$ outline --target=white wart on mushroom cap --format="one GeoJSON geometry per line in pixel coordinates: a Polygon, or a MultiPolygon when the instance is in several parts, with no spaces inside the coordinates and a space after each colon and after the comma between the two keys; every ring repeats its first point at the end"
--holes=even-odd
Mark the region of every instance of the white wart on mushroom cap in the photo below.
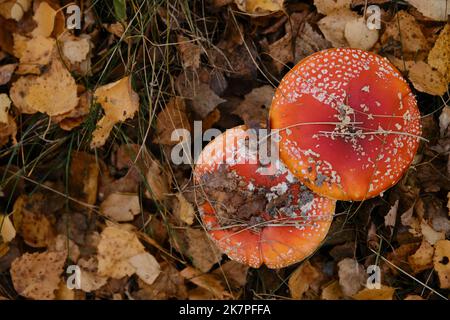
{"type": "Polygon", "coordinates": [[[408,168],[417,150],[421,133],[420,115],[415,98],[406,82],[398,71],[384,58],[372,53],[357,49],[339,48],[319,52],[301,61],[282,80],[276,92],[270,111],[271,128],[280,130],[280,157],[289,169],[303,182],[315,192],[339,200],[362,200],[376,196],[395,184],[408,168]]]}

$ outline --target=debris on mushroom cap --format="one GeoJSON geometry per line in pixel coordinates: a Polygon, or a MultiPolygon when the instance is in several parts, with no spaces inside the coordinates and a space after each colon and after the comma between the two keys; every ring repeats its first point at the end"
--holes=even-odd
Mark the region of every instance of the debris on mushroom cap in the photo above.
{"type": "Polygon", "coordinates": [[[258,162],[258,152],[249,150],[249,146],[244,143],[249,135],[246,125],[227,130],[227,131],[208,144],[203,150],[195,167],[194,178],[199,187],[200,211],[204,225],[219,248],[232,259],[256,268],[264,264],[271,268],[281,268],[302,260],[312,253],[319,245],[326,235],[331,223],[336,201],[314,194],[298,182],[280,161],[266,168],[258,162]]]}
{"type": "Polygon", "coordinates": [[[397,70],[385,59],[375,54],[356,49],[341,48],[323,51],[310,56],[299,63],[284,77],[277,90],[270,111],[271,128],[280,130],[280,157],[289,169],[303,182],[315,192],[334,199],[345,200],[362,200],[376,196],[396,183],[407,169],[413,159],[418,146],[421,133],[420,115],[415,98],[405,81],[397,70]]]}

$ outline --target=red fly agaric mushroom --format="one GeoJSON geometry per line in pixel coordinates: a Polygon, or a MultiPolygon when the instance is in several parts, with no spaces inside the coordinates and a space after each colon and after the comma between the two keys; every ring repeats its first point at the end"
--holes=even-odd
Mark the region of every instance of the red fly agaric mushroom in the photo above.
{"type": "Polygon", "coordinates": [[[415,98],[407,84],[400,74],[387,60],[375,54],[357,49],[340,48],[322,51],[307,57],[295,66],[282,80],[276,92],[270,111],[271,130],[279,130],[280,140],[280,157],[285,164],[305,185],[318,194],[339,200],[364,200],[378,195],[396,183],[408,168],[417,150],[421,133],[420,115],[415,98]]]}
{"type": "Polygon", "coordinates": [[[265,263],[270,268],[281,268],[304,259],[316,249],[327,234],[335,210],[335,201],[314,194],[298,182],[294,176],[280,163],[264,166],[259,161],[258,151],[253,149],[248,141],[256,136],[254,132],[248,131],[246,126],[240,126],[226,131],[207,145],[200,155],[194,170],[194,180],[198,184],[201,216],[206,229],[218,247],[232,259],[256,268],[265,263]]]}

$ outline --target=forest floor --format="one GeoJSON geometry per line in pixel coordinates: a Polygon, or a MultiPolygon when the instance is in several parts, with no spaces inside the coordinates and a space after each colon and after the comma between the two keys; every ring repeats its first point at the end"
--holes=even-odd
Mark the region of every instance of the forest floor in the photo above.
{"type": "Polygon", "coordinates": [[[98,0],[85,1],[47,0],[0,0],[0,299],[395,299],[447,299],[450,295],[450,114],[448,85],[450,78],[450,32],[447,1],[385,0],[232,0],[176,1],[98,0]],[[332,226],[322,246],[305,261],[282,269],[251,268],[231,260],[217,249],[205,232],[192,191],[192,165],[172,163],[171,150],[178,142],[171,139],[172,130],[183,128],[192,133],[215,127],[222,131],[243,124],[265,123],[275,89],[283,77],[296,63],[315,52],[334,47],[359,47],[388,58],[404,75],[417,99],[424,138],[410,168],[398,183],[378,197],[362,202],[338,202],[332,226]],[[376,290],[364,288],[372,265],[379,268],[382,286],[376,290]],[[72,265],[81,270],[81,283],[73,290],[67,285],[74,282],[72,265]],[[379,29],[368,30],[365,23],[379,13],[379,29]],[[194,127],[194,121],[201,121],[202,128],[194,127]]]}

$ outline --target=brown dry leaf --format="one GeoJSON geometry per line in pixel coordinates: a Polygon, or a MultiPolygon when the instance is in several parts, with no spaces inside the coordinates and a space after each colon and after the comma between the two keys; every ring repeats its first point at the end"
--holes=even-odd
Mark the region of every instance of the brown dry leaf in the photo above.
{"type": "Polygon", "coordinates": [[[366,278],[366,274],[363,266],[358,263],[355,259],[345,258],[338,263],[338,267],[339,283],[341,287],[343,293],[347,296],[352,296],[358,292],[362,287],[365,282],[366,278]]]}
{"type": "Polygon", "coordinates": [[[425,16],[431,19],[438,21],[447,21],[448,17],[450,13],[450,6],[447,0],[435,0],[431,1],[415,0],[405,0],[413,6],[420,12],[425,16]]]}
{"type": "Polygon", "coordinates": [[[172,97],[169,101],[164,109],[160,112],[158,114],[156,118],[156,128],[155,137],[153,140],[154,143],[167,145],[171,146],[180,142],[176,140],[172,140],[172,134],[175,130],[179,129],[183,129],[191,131],[189,119],[187,115],[185,102],[183,98],[179,97],[172,97]]]}
{"type": "Polygon", "coordinates": [[[188,68],[198,69],[200,65],[200,58],[202,51],[201,47],[196,44],[196,42],[182,35],[178,35],[177,38],[178,44],[178,48],[182,57],[183,67],[188,68]]]}
{"type": "Polygon", "coordinates": [[[58,287],[57,291],[55,293],[55,300],[75,300],[75,292],[73,289],[69,289],[66,282],[67,281],[61,280],[58,287]]]}
{"type": "MultiPolygon", "coordinates": [[[[85,152],[74,152],[71,157],[69,176],[70,180],[69,187],[69,194],[74,198],[88,205],[92,205],[95,204],[97,197],[99,173],[100,171],[96,157],[85,152]]],[[[71,203],[71,205],[78,206],[74,203],[71,203]]],[[[80,208],[85,209],[85,206],[80,208]]]]}
{"type": "Polygon", "coordinates": [[[228,299],[232,298],[231,293],[226,290],[217,276],[213,274],[205,274],[198,270],[194,268],[190,267],[186,267],[186,268],[182,270],[180,274],[186,279],[190,281],[196,285],[211,292],[217,299],[228,299]]]}
{"type": "Polygon", "coordinates": [[[14,223],[17,229],[17,231],[22,237],[27,245],[37,248],[47,247],[52,242],[56,235],[53,224],[47,216],[42,212],[40,212],[40,205],[44,200],[43,194],[36,193],[30,196],[24,195],[19,196],[13,206],[13,213],[14,223]]]}
{"type": "Polygon", "coordinates": [[[151,157],[146,164],[148,168],[147,172],[145,176],[145,188],[146,190],[144,196],[147,198],[152,199],[156,201],[161,201],[166,198],[170,191],[170,182],[169,177],[167,173],[158,160],[151,157]]]}
{"type": "Polygon", "coordinates": [[[227,283],[233,288],[240,288],[244,286],[247,282],[247,278],[249,266],[242,264],[232,260],[228,260],[212,272],[224,278],[222,283],[227,283]]]}
{"type": "Polygon", "coordinates": [[[354,299],[357,300],[393,300],[393,296],[395,292],[395,288],[390,287],[382,285],[380,289],[373,289],[365,288],[360,291],[351,297],[354,299]]]}
{"type": "Polygon", "coordinates": [[[49,69],[44,73],[39,76],[32,75],[19,78],[12,86],[10,92],[10,97],[16,107],[23,113],[34,113],[39,112],[46,113],[51,116],[62,114],[75,108],[78,104],[77,91],[77,86],[72,76],[59,59],[54,58],[51,63],[49,69]]]}
{"type": "Polygon", "coordinates": [[[139,97],[137,93],[133,91],[131,84],[131,78],[127,76],[119,80],[100,87],[95,90],[94,95],[97,102],[100,103],[106,114],[97,122],[97,127],[93,133],[93,137],[91,143],[91,148],[97,148],[104,145],[114,125],[127,119],[132,118],[139,108],[139,97]]]}
{"type": "Polygon", "coordinates": [[[371,30],[367,27],[366,20],[362,17],[355,19],[347,22],[345,26],[344,34],[347,41],[350,47],[354,48],[358,48],[364,50],[370,50],[377,42],[379,37],[379,33],[377,29],[371,30]]]}
{"type": "Polygon", "coordinates": [[[450,24],[447,23],[443,30],[440,32],[439,36],[434,45],[434,46],[429,53],[428,58],[428,64],[435,69],[445,76],[448,82],[450,82],[450,24]]]}
{"type": "Polygon", "coordinates": [[[98,274],[101,276],[106,276],[117,279],[132,275],[136,272],[136,268],[130,263],[130,258],[145,252],[144,247],[139,241],[137,237],[133,232],[125,230],[123,228],[108,226],[102,232],[100,241],[98,245],[98,274]]]}
{"type": "Polygon", "coordinates": [[[405,11],[399,11],[387,25],[386,29],[383,34],[381,38],[381,43],[386,44],[390,40],[394,40],[400,43],[402,48],[403,52],[416,54],[420,51],[428,51],[428,44],[426,39],[419,25],[413,16],[409,14],[405,11]]]}
{"type": "Polygon", "coordinates": [[[429,244],[434,245],[437,241],[445,239],[445,232],[439,232],[433,229],[426,221],[422,221],[420,225],[421,229],[421,232],[424,238],[429,244]]]}
{"type": "Polygon", "coordinates": [[[11,138],[14,144],[17,144],[16,136],[17,132],[17,126],[14,120],[14,118],[8,115],[8,122],[6,123],[0,123],[0,146],[2,146],[7,143],[8,143],[9,139],[11,138]]]}
{"type": "Polygon", "coordinates": [[[195,89],[196,91],[194,95],[191,99],[191,103],[193,111],[199,115],[202,119],[204,118],[221,103],[226,101],[218,96],[210,89],[209,85],[204,83],[200,83],[195,89]]]}
{"type": "Polygon", "coordinates": [[[187,299],[187,291],[184,279],[180,274],[176,268],[167,262],[162,262],[160,266],[161,266],[161,272],[157,278],[152,284],[153,285],[148,285],[142,281],[139,281],[139,285],[140,289],[135,295],[135,299],[156,300],[160,300],[173,298],[182,299],[187,299]]]}
{"type": "Polygon", "coordinates": [[[9,123],[8,122],[9,115],[8,112],[10,108],[11,102],[7,94],[2,93],[1,95],[0,93],[0,123],[5,124],[9,123]]]}
{"type": "Polygon", "coordinates": [[[69,131],[77,127],[82,123],[83,123],[86,117],[89,113],[90,108],[92,103],[92,93],[89,91],[85,91],[79,96],[79,100],[78,104],[76,108],[66,113],[56,116],[51,117],[52,121],[59,124],[60,128],[64,130],[69,131]]]}
{"type": "Polygon", "coordinates": [[[186,200],[186,199],[181,192],[180,192],[176,194],[176,198],[174,206],[174,215],[182,221],[188,225],[192,225],[194,221],[195,215],[195,211],[191,203],[186,200]]]}
{"type": "Polygon", "coordinates": [[[233,112],[235,114],[242,118],[246,124],[257,123],[265,122],[267,117],[268,113],[274,94],[275,89],[271,85],[266,85],[261,87],[253,89],[250,93],[246,94],[244,99],[233,112]]]}
{"type": "Polygon", "coordinates": [[[423,240],[420,246],[416,252],[408,257],[408,261],[412,269],[415,274],[433,267],[433,260],[434,248],[425,240],[423,240]]]}
{"type": "Polygon", "coordinates": [[[22,18],[25,12],[29,10],[31,6],[31,0],[8,0],[6,1],[1,1],[0,4],[0,15],[7,19],[13,19],[16,21],[20,21],[22,18]]]}
{"type": "Polygon", "coordinates": [[[10,216],[0,215],[0,243],[4,243],[12,241],[15,237],[16,235],[16,231],[9,217],[10,216]]]}
{"type": "Polygon", "coordinates": [[[101,203],[100,208],[100,212],[105,216],[117,222],[133,221],[135,215],[139,214],[141,212],[139,198],[137,194],[130,194],[112,193],[101,203]]]}
{"type": "Polygon", "coordinates": [[[334,47],[345,47],[349,45],[345,37],[345,30],[347,23],[357,20],[359,18],[358,14],[347,9],[340,9],[335,11],[323,18],[318,22],[318,26],[324,35],[327,40],[331,42],[334,47]]]}
{"type": "Polygon", "coordinates": [[[440,288],[445,289],[449,289],[450,287],[450,246],[450,240],[441,240],[436,243],[435,248],[435,252],[433,260],[435,270],[438,274],[440,284],[440,288]]]}
{"type": "Polygon", "coordinates": [[[423,61],[419,61],[411,66],[409,70],[409,78],[417,90],[433,95],[444,95],[447,91],[447,81],[443,75],[439,71],[435,70],[429,65],[423,61]]]}
{"type": "Polygon", "coordinates": [[[192,260],[193,265],[198,269],[203,272],[207,272],[211,269],[213,265],[219,262],[222,256],[221,252],[209,238],[204,230],[189,228],[186,231],[187,242],[188,246],[186,253],[192,260]]]}
{"type": "Polygon", "coordinates": [[[47,251],[42,253],[34,253],[32,254],[26,253],[12,262],[10,272],[14,287],[17,293],[27,298],[43,300],[50,300],[55,298],[55,292],[58,288],[61,279],[60,276],[63,271],[63,267],[66,260],[66,252],[49,252],[47,251]]]}
{"type": "MultiPolygon", "coordinates": [[[[295,56],[293,62],[296,63],[306,57],[314,53],[331,47],[331,43],[327,40],[320,34],[314,30],[310,24],[306,22],[303,26],[299,31],[295,43],[295,56]]],[[[295,14],[293,14],[291,19],[294,19],[295,14]]]]}
{"type": "Polygon", "coordinates": [[[350,9],[351,4],[353,0],[314,0],[314,4],[316,7],[318,12],[325,15],[328,15],[339,9],[350,9]]]}
{"type": "Polygon", "coordinates": [[[265,15],[273,13],[273,12],[282,11],[283,9],[284,0],[234,0],[234,1],[240,10],[253,15],[265,15]]]}
{"type": "Polygon", "coordinates": [[[309,261],[305,261],[292,273],[289,279],[288,284],[291,296],[294,299],[302,299],[305,292],[309,289],[310,285],[320,278],[320,272],[315,267],[311,265],[309,261]]]}
{"type": "Polygon", "coordinates": [[[40,75],[43,67],[49,64],[53,56],[56,41],[53,39],[44,37],[39,35],[31,38],[18,34],[14,34],[14,55],[18,58],[20,63],[16,73],[19,74],[33,74],[40,75]]]}
{"type": "Polygon", "coordinates": [[[160,266],[154,256],[147,252],[145,252],[134,256],[128,259],[129,263],[136,269],[136,273],[139,278],[147,284],[149,285],[153,284],[161,272],[160,266]]]}
{"type": "Polygon", "coordinates": [[[37,26],[31,33],[33,37],[41,36],[44,37],[50,37],[53,31],[54,27],[55,19],[57,11],[52,8],[46,1],[42,1],[39,5],[34,14],[33,19],[36,22],[37,26]]]}
{"type": "Polygon", "coordinates": [[[0,86],[3,85],[7,84],[10,81],[13,74],[16,69],[17,65],[18,64],[14,63],[12,64],[8,64],[0,66],[0,86]]]}
{"type": "Polygon", "coordinates": [[[341,287],[338,281],[333,281],[333,282],[326,286],[323,290],[321,294],[321,299],[326,300],[340,300],[344,298],[344,294],[342,292],[341,287]]]}

